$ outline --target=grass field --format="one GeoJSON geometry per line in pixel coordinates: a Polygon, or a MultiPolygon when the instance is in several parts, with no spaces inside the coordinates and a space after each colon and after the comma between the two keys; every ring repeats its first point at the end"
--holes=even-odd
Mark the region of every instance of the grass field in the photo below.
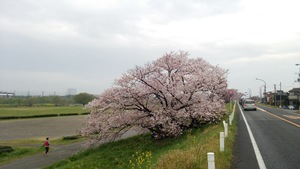
{"type": "MultiPolygon", "coordinates": [[[[47,167],[48,169],[65,168],[118,168],[122,169],[125,168],[132,169],[141,168],[145,169],[154,168],[162,169],[191,168],[195,169],[202,168],[207,168],[207,152],[215,152],[216,169],[226,169],[230,168],[233,156],[233,147],[236,133],[237,119],[235,118],[233,122],[233,125],[229,126],[229,135],[225,141],[225,151],[220,153],[220,147],[219,136],[221,131],[225,131],[221,122],[218,124],[208,124],[198,129],[190,130],[186,132],[180,137],[171,139],[157,140],[151,139],[149,134],[137,136],[127,139],[105,144],[99,147],[86,150],[75,155],[65,160],[59,162],[47,167]]],[[[227,115],[224,119],[228,119],[227,115]]]]}
{"type": "Polygon", "coordinates": [[[0,117],[17,116],[21,117],[26,116],[40,115],[51,114],[64,114],[77,113],[75,114],[81,113],[88,112],[88,110],[83,110],[85,109],[81,106],[59,106],[55,107],[1,107],[0,110],[0,117]]]}
{"type": "Polygon", "coordinates": [[[21,159],[20,158],[36,154],[37,153],[41,152],[45,149],[42,147],[37,148],[27,147],[13,147],[14,151],[10,153],[4,153],[0,154],[0,164],[3,164],[8,163],[17,159],[21,159]]]}
{"type": "MultiPolygon", "coordinates": [[[[21,140],[0,141],[0,145],[5,146],[11,146],[14,150],[13,152],[9,153],[1,153],[0,156],[0,165],[3,164],[8,163],[15,160],[32,155],[43,152],[45,148],[41,146],[44,139],[36,140],[29,139],[23,140],[25,139],[21,140]]],[[[69,136],[61,138],[55,140],[51,140],[51,144],[56,145],[67,144],[74,143],[79,141],[83,141],[83,138],[76,136],[69,136]]]]}

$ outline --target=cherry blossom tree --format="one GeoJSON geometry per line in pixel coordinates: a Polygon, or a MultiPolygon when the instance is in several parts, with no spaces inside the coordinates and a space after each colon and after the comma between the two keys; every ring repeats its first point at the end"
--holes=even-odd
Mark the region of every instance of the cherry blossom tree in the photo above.
{"type": "Polygon", "coordinates": [[[88,118],[85,126],[81,132],[82,135],[90,137],[90,144],[95,144],[102,140],[113,140],[123,134],[131,128],[137,126],[149,130],[154,138],[176,137],[181,134],[184,130],[195,127],[198,127],[204,123],[209,123],[218,122],[225,112],[224,96],[226,95],[227,85],[227,71],[217,66],[213,66],[201,58],[188,58],[188,53],[183,51],[168,53],[156,60],[143,66],[137,66],[126,73],[119,79],[115,81],[114,86],[104,92],[96,99],[89,103],[87,107],[92,110],[88,118]]]}

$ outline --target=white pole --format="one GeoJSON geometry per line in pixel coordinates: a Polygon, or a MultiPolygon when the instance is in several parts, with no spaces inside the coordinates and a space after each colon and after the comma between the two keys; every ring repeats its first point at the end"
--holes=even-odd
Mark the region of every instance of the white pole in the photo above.
{"type": "Polygon", "coordinates": [[[230,98],[230,106],[229,110],[233,110],[231,108],[232,105],[231,100],[231,96],[230,98]]]}
{"type": "Polygon", "coordinates": [[[225,137],[229,136],[228,135],[228,123],[225,123],[225,137]]]}
{"type": "Polygon", "coordinates": [[[208,154],[207,152],[208,164],[208,169],[215,169],[214,152],[213,154],[213,152],[209,152],[208,154]]]}
{"type": "Polygon", "coordinates": [[[224,132],[220,132],[220,151],[223,152],[225,148],[225,141],[224,132]]]}
{"type": "Polygon", "coordinates": [[[229,115],[229,124],[232,125],[232,115],[233,114],[229,115]]]}

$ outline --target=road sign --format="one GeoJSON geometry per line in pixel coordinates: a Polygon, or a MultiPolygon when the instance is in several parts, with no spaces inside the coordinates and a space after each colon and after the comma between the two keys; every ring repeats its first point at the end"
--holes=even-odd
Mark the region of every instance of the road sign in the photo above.
{"type": "Polygon", "coordinates": [[[233,90],[229,90],[228,93],[230,97],[233,97],[234,93],[233,90]]]}

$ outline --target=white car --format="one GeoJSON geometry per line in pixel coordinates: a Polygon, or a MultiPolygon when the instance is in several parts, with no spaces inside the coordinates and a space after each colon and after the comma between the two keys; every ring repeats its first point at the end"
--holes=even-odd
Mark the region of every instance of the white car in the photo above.
{"type": "Polygon", "coordinates": [[[293,110],[295,110],[295,107],[293,105],[289,105],[288,108],[288,109],[293,110]]]}
{"type": "Polygon", "coordinates": [[[243,108],[245,111],[248,110],[255,110],[256,112],[257,107],[256,109],[256,105],[255,101],[251,100],[245,100],[243,103],[243,108]]]}

